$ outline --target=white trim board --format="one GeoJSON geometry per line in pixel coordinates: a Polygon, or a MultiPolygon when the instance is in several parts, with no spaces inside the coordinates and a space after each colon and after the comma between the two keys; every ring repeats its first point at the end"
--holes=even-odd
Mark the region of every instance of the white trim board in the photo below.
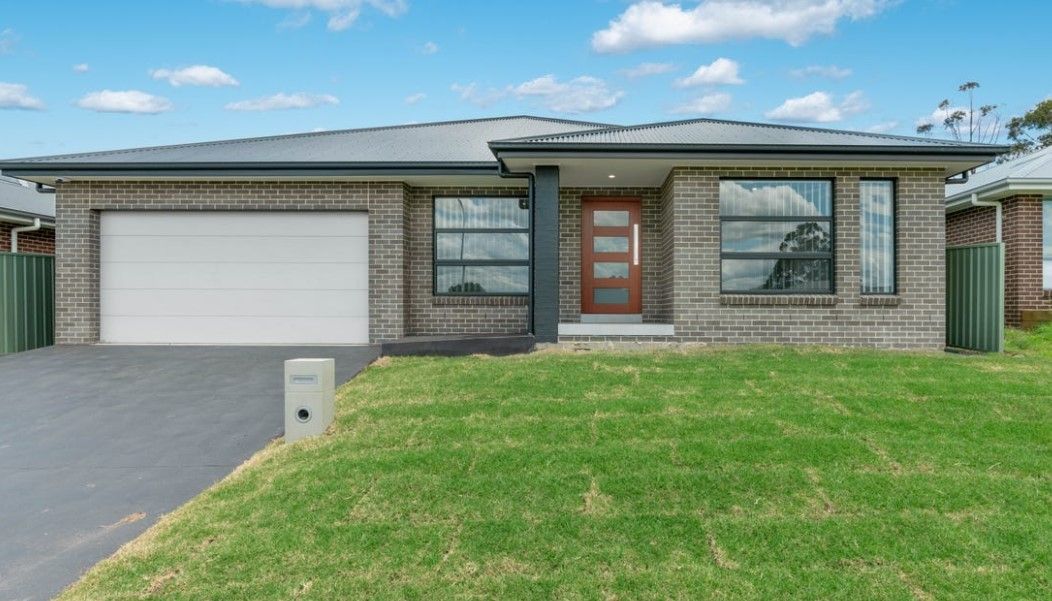
{"type": "Polygon", "coordinates": [[[558,335],[563,336],[596,336],[629,337],[674,336],[676,331],[673,324],[618,323],[560,323],[558,327],[558,335]]]}

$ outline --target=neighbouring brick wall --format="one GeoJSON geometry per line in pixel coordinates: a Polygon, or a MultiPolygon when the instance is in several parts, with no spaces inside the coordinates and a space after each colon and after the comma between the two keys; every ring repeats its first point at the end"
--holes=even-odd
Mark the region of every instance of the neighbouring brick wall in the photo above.
{"type": "MultiPolygon", "coordinates": [[[[26,253],[47,254],[52,255],[55,251],[55,230],[50,228],[43,228],[35,232],[23,232],[18,235],[19,252],[26,253]]],[[[9,252],[11,248],[11,229],[23,226],[9,223],[0,223],[0,252],[9,252]]]]}
{"type": "Polygon", "coordinates": [[[944,347],[944,274],[945,216],[943,206],[943,173],[937,169],[891,169],[747,168],[686,167],[673,169],[669,183],[673,217],[673,318],[678,340],[718,343],[800,343],[928,349],[944,347]],[[800,177],[835,178],[835,263],[836,295],[770,298],[750,295],[720,295],[719,181],[721,177],[800,177]],[[897,178],[897,264],[898,298],[860,296],[859,225],[859,181],[861,177],[897,178]]]}
{"type": "Polygon", "coordinates": [[[305,211],[369,211],[369,234],[370,338],[373,342],[400,338],[405,335],[404,276],[406,186],[400,183],[296,182],[130,182],[74,182],[60,185],[57,194],[56,275],[56,343],[61,344],[89,344],[99,341],[99,233],[100,211],[110,210],[305,211]]]}
{"type": "Polygon", "coordinates": [[[958,246],[996,242],[996,209],[992,207],[973,207],[946,215],[946,246],[958,246]]]}
{"type": "Polygon", "coordinates": [[[498,297],[462,297],[434,296],[433,291],[433,197],[438,196],[527,196],[526,188],[505,187],[441,188],[415,187],[410,189],[406,219],[408,225],[406,274],[407,290],[407,335],[512,334],[526,333],[527,325],[527,298],[518,296],[498,297]]]}
{"type": "Polygon", "coordinates": [[[1042,203],[1044,197],[1037,195],[1019,195],[1002,200],[1003,214],[1002,236],[1005,247],[1005,302],[1006,324],[1017,327],[1023,324],[1023,312],[1052,310],[1052,294],[1043,290],[1042,256],[1043,244],[1042,203]]]}
{"type": "Polygon", "coordinates": [[[648,323],[668,323],[670,315],[667,299],[669,273],[666,269],[667,245],[663,237],[662,201],[661,190],[657,188],[565,188],[560,191],[560,320],[563,324],[579,322],[581,314],[581,256],[582,196],[641,198],[641,237],[642,294],[643,322],[648,323]]]}

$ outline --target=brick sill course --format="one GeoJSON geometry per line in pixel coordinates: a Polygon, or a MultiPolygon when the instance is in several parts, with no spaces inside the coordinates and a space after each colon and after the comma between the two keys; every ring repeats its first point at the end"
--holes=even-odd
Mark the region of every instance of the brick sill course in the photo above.
{"type": "Polygon", "coordinates": [[[859,299],[859,304],[862,306],[867,306],[871,307],[878,306],[898,306],[901,301],[899,297],[894,295],[862,295],[859,299]]]}
{"type": "Polygon", "coordinates": [[[840,302],[839,298],[834,295],[789,295],[767,294],[720,294],[720,305],[745,306],[833,306],[840,302]]]}
{"type": "Polygon", "coordinates": [[[525,306],[527,303],[527,297],[515,296],[433,296],[430,303],[434,306],[525,306]]]}

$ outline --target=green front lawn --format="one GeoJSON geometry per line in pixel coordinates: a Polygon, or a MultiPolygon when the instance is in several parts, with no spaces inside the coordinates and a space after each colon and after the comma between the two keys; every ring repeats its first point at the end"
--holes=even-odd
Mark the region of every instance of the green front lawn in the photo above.
{"type": "Polygon", "coordinates": [[[1052,328],[1037,334],[1012,334],[1007,355],[985,356],[759,347],[653,353],[551,352],[511,358],[417,358],[382,360],[340,391],[338,422],[330,435],[297,445],[272,444],[230,477],[185,506],[85,576],[62,599],[547,599],[849,598],[853,599],[1048,598],[1052,592],[1052,328]]]}

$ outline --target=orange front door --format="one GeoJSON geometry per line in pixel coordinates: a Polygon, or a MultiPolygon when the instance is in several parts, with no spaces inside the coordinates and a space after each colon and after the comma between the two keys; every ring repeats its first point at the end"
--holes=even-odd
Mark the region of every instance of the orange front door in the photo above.
{"type": "Polygon", "coordinates": [[[582,231],[582,314],[641,314],[641,252],[640,243],[641,205],[639,199],[623,198],[584,197],[582,201],[583,216],[582,231]]]}

